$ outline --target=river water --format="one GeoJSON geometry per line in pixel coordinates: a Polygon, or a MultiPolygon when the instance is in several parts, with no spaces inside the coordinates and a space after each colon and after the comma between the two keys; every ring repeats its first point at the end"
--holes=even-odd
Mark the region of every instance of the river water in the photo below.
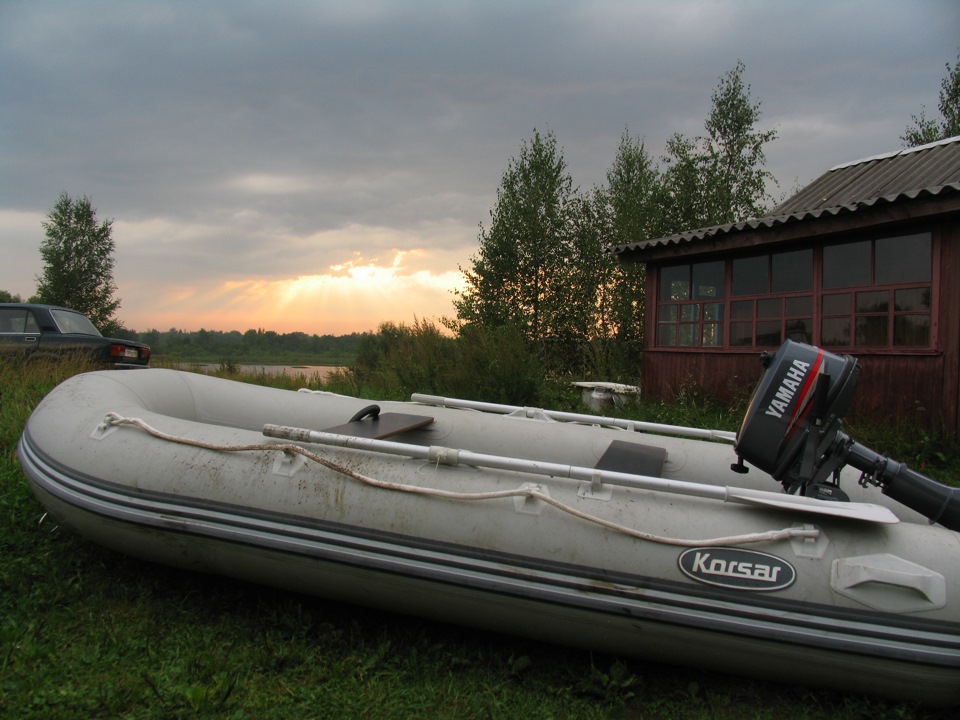
{"type": "MultiPolygon", "coordinates": [[[[292,375],[303,375],[310,378],[316,375],[321,380],[325,379],[330,373],[341,368],[334,366],[300,365],[267,365],[239,364],[241,373],[254,374],[263,373],[269,375],[281,374],[292,375]]],[[[211,363],[196,363],[189,366],[205,370],[217,370],[221,368],[221,364],[211,363]]]]}

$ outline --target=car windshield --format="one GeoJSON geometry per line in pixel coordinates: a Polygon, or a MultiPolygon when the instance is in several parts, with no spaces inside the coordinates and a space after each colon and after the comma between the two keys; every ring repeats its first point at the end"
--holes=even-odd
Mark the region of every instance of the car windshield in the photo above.
{"type": "Polygon", "coordinates": [[[77,312],[65,310],[51,310],[51,314],[55,320],[61,332],[65,334],[78,334],[102,337],[101,334],[87,317],[77,312]]]}

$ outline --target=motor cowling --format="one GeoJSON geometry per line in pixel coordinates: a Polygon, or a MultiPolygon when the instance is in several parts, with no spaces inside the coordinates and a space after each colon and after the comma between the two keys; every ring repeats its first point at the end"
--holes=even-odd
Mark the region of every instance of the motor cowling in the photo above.
{"type": "Polygon", "coordinates": [[[816,432],[818,445],[837,432],[853,397],[860,371],[859,365],[853,357],[836,355],[815,347],[787,340],[774,354],[766,353],[760,357],[765,371],[754,392],[737,436],[736,450],[739,455],[780,481],[786,480],[801,458],[804,449],[816,432]]]}
{"type": "Polygon", "coordinates": [[[860,373],[859,363],[851,356],[839,356],[815,347],[787,340],[776,352],[761,355],[764,372],[754,392],[738,433],[735,448],[741,462],[733,468],[743,473],[745,460],[780,481],[786,491],[831,500],[846,500],[846,495],[839,489],[839,470],[847,464],[862,471],[860,483],[879,486],[884,494],[952,530],[960,531],[960,488],[947,487],[859,444],[840,431],[843,418],[851,403],[860,373]]]}

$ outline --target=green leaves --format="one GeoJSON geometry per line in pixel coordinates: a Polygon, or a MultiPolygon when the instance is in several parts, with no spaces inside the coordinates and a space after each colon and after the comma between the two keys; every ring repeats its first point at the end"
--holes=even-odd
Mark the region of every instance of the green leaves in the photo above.
{"type": "Polygon", "coordinates": [[[912,115],[913,126],[907,128],[901,138],[906,147],[914,147],[955,136],[960,135],[960,53],[958,53],[957,62],[951,69],[950,63],[945,64],[947,73],[941,82],[939,97],[940,120],[928,119],[925,115],[925,108],[921,108],[920,116],[912,115]]]}
{"type": "Polygon", "coordinates": [[[480,228],[479,250],[464,273],[467,285],[454,299],[460,329],[472,324],[490,327],[519,326],[543,356],[550,372],[600,372],[611,379],[634,371],[642,343],[645,275],[643,266],[622,263],[606,249],[693,229],[732,222],[762,215],[772,175],[764,169],[764,146],[776,138],[776,130],[758,131],[755,126],[760,117],[760,104],[752,101],[743,79],[744,65],[740,62],[722,77],[712,97],[713,108],[705,123],[706,135],[692,139],[676,133],[668,142],[661,169],[651,158],[643,141],[624,131],[604,186],[582,194],[575,188],[554,134],[535,131],[531,140],[522,143],[518,157],[511,159],[503,176],[488,228],[480,228]]]}
{"type": "Polygon", "coordinates": [[[575,189],[554,135],[535,132],[531,140],[522,144],[519,157],[511,160],[504,175],[488,229],[481,228],[479,251],[464,274],[468,285],[454,300],[461,333],[471,326],[520,328],[528,341],[543,359],[549,371],[580,371],[593,355],[589,345],[605,341],[624,327],[640,327],[638,310],[642,313],[642,300],[638,300],[636,286],[628,288],[624,281],[636,279],[636,272],[624,272],[616,259],[603,251],[615,236],[623,237],[646,225],[652,202],[644,193],[655,174],[642,146],[637,149],[626,135],[621,158],[609,177],[615,178],[615,193],[608,194],[597,189],[585,194],[575,189]],[[629,298],[626,304],[615,302],[617,298],[629,298]],[[621,310],[626,307],[630,310],[625,318],[621,310]]]}
{"type": "Polygon", "coordinates": [[[462,322],[496,326],[517,322],[526,327],[529,339],[536,340],[555,335],[564,323],[558,319],[566,304],[560,301],[563,291],[569,287],[564,278],[564,270],[574,258],[575,250],[570,231],[575,196],[563,156],[552,133],[541,135],[536,129],[531,141],[522,143],[519,157],[510,161],[502,179],[496,206],[491,211],[491,223],[488,230],[481,228],[479,253],[472,258],[472,268],[466,271],[467,287],[454,301],[458,317],[462,322]]]}
{"type": "Polygon", "coordinates": [[[764,215],[768,182],[776,182],[765,166],[764,146],[778,137],[776,130],[758,131],[755,127],[761,116],[760,103],[751,101],[750,86],[743,82],[744,64],[739,60],[734,69],[723,75],[712,97],[712,109],[705,122],[706,135],[690,139],[676,133],[669,141],[663,160],[668,166],[663,175],[663,194],[666,218],[663,229],[669,234],[700,228],[737,222],[764,215]]]}
{"type": "Polygon", "coordinates": [[[112,238],[112,219],[98,223],[95,210],[87,196],[75,201],[64,191],[43,224],[46,236],[40,247],[40,253],[44,261],[44,272],[38,277],[37,300],[42,303],[65,306],[82,312],[106,335],[113,334],[121,325],[113,316],[121,303],[113,298],[116,288],[113,278],[115,244],[112,238]]]}

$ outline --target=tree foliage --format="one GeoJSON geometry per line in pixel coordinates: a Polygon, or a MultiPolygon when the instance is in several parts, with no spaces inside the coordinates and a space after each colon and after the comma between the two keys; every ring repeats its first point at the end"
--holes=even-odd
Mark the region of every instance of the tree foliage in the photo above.
{"type": "Polygon", "coordinates": [[[611,211],[610,242],[617,245],[644,238],[656,237],[664,232],[661,198],[662,189],[659,169],[651,157],[642,139],[632,137],[627,129],[622,134],[613,164],[606,173],[605,197],[611,211]]]}
{"type": "Polygon", "coordinates": [[[708,207],[707,197],[704,192],[706,172],[705,159],[698,149],[697,141],[676,133],[668,139],[662,162],[667,166],[661,177],[663,205],[661,209],[663,226],[665,235],[673,234],[688,229],[713,225],[708,207]]]}
{"type": "Polygon", "coordinates": [[[923,106],[919,116],[911,115],[913,125],[907,127],[901,139],[906,147],[914,147],[960,135],[960,51],[956,63],[952,68],[949,62],[945,64],[947,72],[941,83],[941,89],[939,95],[939,103],[940,119],[927,118],[923,106]]]}
{"type": "Polygon", "coordinates": [[[676,133],[667,143],[664,172],[654,163],[643,141],[625,130],[603,186],[584,193],[575,189],[555,135],[535,132],[530,142],[522,142],[519,157],[510,160],[499,189],[489,228],[480,227],[480,249],[464,272],[466,287],[454,301],[457,317],[456,329],[477,325],[488,327],[518,326],[545,353],[552,370],[590,369],[610,377],[620,374],[616,368],[634,368],[642,344],[645,278],[643,265],[619,263],[605,248],[695,228],[733,222],[763,214],[770,174],[765,168],[764,146],[776,138],[776,130],[757,130],[761,105],[750,98],[749,86],[743,82],[744,64],[740,62],[722,77],[712,97],[713,107],[705,123],[705,135],[691,139],[676,133]]]}
{"type": "Polygon", "coordinates": [[[553,135],[535,132],[530,141],[522,143],[519,156],[511,160],[501,182],[489,229],[481,228],[479,252],[464,273],[468,286],[454,299],[462,339],[481,337],[464,331],[467,327],[519,328],[550,369],[566,372],[582,370],[585,364],[611,366],[609,341],[617,336],[639,352],[642,304],[642,269],[625,267],[604,250],[613,236],[624,237],[650,225],[652,201],[655,173],[643,147],[625,135],[617,166],[611,172],[612,190],[596,188],[587,194],[574,190],[564,157],[553,135]]]}
{"type": "MultiPolygon", "coordinates": [[[[665,229],[662,198],[663,188],[659,170],[648,152],[642,139],[632,137],[626,129],[622,135],[613,163],[606,173],[606,185],[597,192],[597,201],[604,203],[605,215],[601,216],[600,230],[604,246],[618,246],[664,234],[665,229]]],[[[621,263],[608,254],[598,285],[598,308],[604,337],[617,341],[621,361],[632,365],[638,360],[643,334],[645,266],[637,263],[621,263]]],[[[612,344],[603,348],[604,365],[612,364],[612,344]]]]}
{"type": "Polygon", "coordinates": [[[535,130],[531,141],[522,143],[519,157],[510,161],[502,179],[488,230],[481,226],[479,251],[471,260],[471,268],[464,270],[467,286],[454,301],[459,321],[467,323],[478,323],[495,327],[511,324],[522,326],[532,341],[556,335],[563,328],[570,267],[576,248],[570,233],[571,217],[575,207],[575,196],[565,160],[553,134],[542,135],[535,130]]]}
{"type": "Polygon", "coordinates": [[[44,262],[43,274],[38,277],[37,302],[68,307],[84,313],[104,334],[112,334],[122,327],[114,315],[121,302],[113,297],[116,289],[113,277],[115,244],[112,235],[112,220],[98,222],[95,209],[87,197],[74,200],[64,191],[43,224],[46,236],[39,249],[44,262]]]}
{"type": "Polygon", "coordinates": [[[761,117],[761,104],[750,99],[750,86],[743,81],[745,65],[739,60],[734,68],[722,76],[712,96],[712,108],[705,122],[706,135],[690,139],[676,133],[668,142],[664,162],[669,166],[663,175],[665,212],[664,230],[671,233],[688,229],[732,223],[760,216],[766,211],[767,184],[774,180],[771,173],[766,170],[764,146],[778,137],[775,129],[762,131],[755,128],[761,117]]]}
{"type": "Polygon", "coordinates": [[[0,302],[7,303],[18,303],[22,302],[22,298],[17,294],[12,294],[8,291],[0,289],[0,302]]]}

